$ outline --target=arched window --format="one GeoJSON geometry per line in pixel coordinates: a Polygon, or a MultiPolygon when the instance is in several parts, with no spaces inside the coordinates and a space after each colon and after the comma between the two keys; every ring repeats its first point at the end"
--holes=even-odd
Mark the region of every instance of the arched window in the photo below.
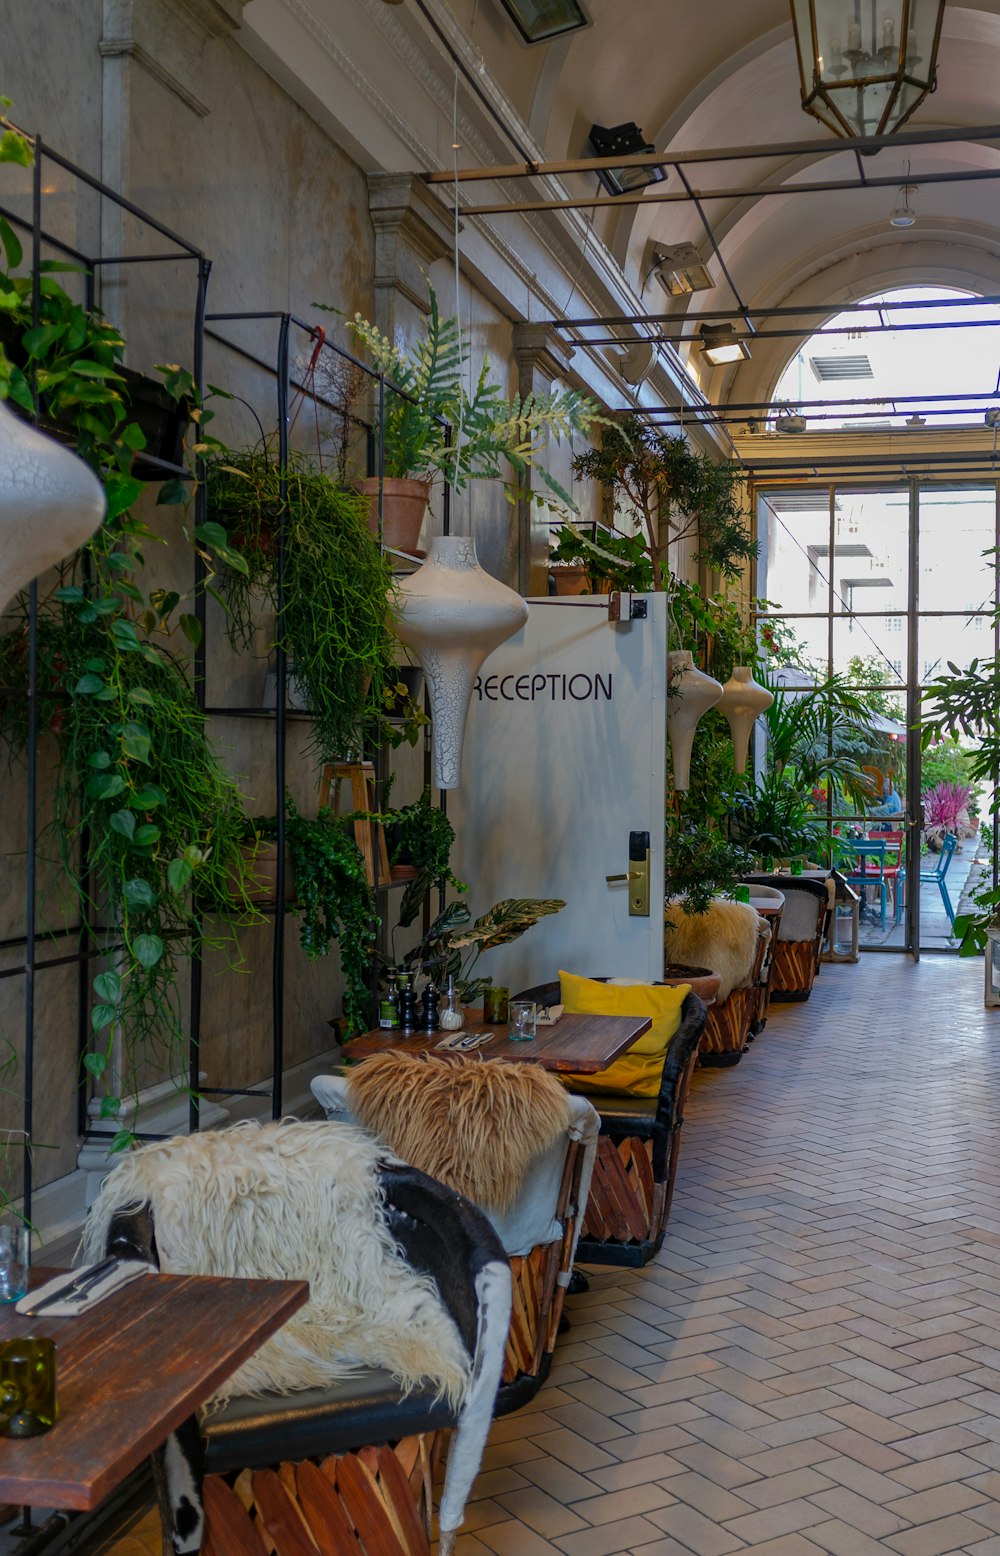
{"type": "Polygon", "coordinates": [[[800,348],[782,373],[771,403],[802,415],[810,432],[862,431],[926,425],[928,429],[951,425],[982,426],[985,412],[996,403],[1000,357],[1000,306],[980,300],[976,294],[938,286],[898,288],[881,292],[834,316],[800,348]]]}

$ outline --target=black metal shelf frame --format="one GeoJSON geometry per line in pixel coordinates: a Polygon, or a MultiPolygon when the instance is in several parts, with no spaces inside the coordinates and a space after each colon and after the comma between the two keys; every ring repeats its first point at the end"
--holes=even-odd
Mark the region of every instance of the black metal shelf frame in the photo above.
{"type": "MultiPolygon", "coordinates": [[[[35,137],[30,219],[1,205],[0,214],[30,236],[33,318],[38,324],[43,251],[50,250],[81,267],[86,307],[96,305],[96,273],[104,266],[187,261],[195,266],[192,372],[199,398],[205,394],[205,342],[207,337],[274,377],[280,503],[276,603],[280,614],[284,591],[286,477],[293,392],[333,410],[341,409],[293,377],[288,341],[295,330],[365,373],[374,385],[381,427],[387,394],[406,392],[326,338],[324,332],[288,311],[206,313],[207,290],[212,264],[202,250],[35,137]],[[78,183],[130,215],[175,246],[173,251],[153,254],[89,255],[52,234],[43,224],[44,194],[43,166],[50,161],[78,183]],[[272,321],[277,329],[275,361],[265,362],[208,326],[249,321],[272,321]]],[[[24,1216],[31,1218],[33,1190],[31,1147],[34,1120],[35,982],[38,974],[51,968],[77,965],[77,1062],[80,1075],[89,1040],[89,965],[110,948],[98,941],[86,921],[41,930],[38,925],[38,595],[35,581],[28,588],[28,690],[7,689],[7,695],[24,695],[27,703],[26,787],[27,791],[25,934],[3,940],[0,950],[23,950],[23,965],[0,971],[0,980],[24,976],[24,1049],[19,1068],[23,1085],[22,1202],[24,1216]],[[39,940],[76,939],[76,949],[62,956],[40,956],[39,940]]],[[[200,1127],[200,1095],[244,1095],[270,1100],[272,1118],[281,1117],[284,1044],[284,911],[274,910],[272,918],[272,1081],[270,1087],[199,1086],[203,974],[200,921],[191,932],[191,970],[187,1066],[190,1129],[200,1127]]],[[[214,708],[206,699],[208,656],[204,563],[195,552],[196,613],[203,631],[194,655],[194,687],[200,710],[208,717],[273,718],[277,832],[276,902],[284,903],[285,861],[286,702],[287,656],[280,641],[275,648],[276,694],[274,710],[214,708]]],[[[367,426],[368,472],[378,478],[379,537],[381,542],[382,486],[385,462],[383,442],[367,426]]],[[[86,1092],[81,1080],[78,1096],[78,1134],[88,1138],[86,1092]]],[[[195,492],[196,522],[204,522],[207,509],[205,483],[199,479],[195,492]]],[[[79,882],[86,886],[88,838],[80,837],[79,882]]],[[[379,753],[373,753],[376,773],[376,808],[380,807],[382,780],[379,753]]],[[[450,531],[450,491],[444,488],[443,533],[450,531]]],[[[162,463],[162,476],[189,476],[191,472],[162,463]]],[[[377,881],[376,892],[384,892],[391,883],[377,881]]],[[[139,1139],[160,1138],[139,1132],[139,1139]]]]}

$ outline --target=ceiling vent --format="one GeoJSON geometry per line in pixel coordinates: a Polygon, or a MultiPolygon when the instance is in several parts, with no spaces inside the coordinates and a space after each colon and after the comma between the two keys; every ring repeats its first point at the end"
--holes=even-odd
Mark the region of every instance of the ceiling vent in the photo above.
{"type": "Polygon", "coordinates": [[[875,377],[867,353],[810,357],[810,363],[815,377],[822,382],[867,379],[875,377]]]}

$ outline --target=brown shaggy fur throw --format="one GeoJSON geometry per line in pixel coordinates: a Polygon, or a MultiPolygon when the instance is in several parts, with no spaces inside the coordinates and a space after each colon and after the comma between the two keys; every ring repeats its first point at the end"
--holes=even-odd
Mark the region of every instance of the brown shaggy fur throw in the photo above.
{"type": "Polygon", "coordinates": [[[530,1163],[550,1147],[569,1126],[570,1108],[566,1093],[557,1079],[535,1064],[387,1054],[369,1058],[352,1071],[348,1081],[351,1106],[360,1122],[384,1141],[402,1159],[459,1192],[485,1209],[503,1212],[513,1207],[530,1163]]]}

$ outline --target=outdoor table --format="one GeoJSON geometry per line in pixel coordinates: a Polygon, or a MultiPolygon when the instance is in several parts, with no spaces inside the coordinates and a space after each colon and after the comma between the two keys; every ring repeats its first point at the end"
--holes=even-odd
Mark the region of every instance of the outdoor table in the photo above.
{"type": "MultiPolygon", "coordinates": [[[[534,1062],[553,1072],[592,1074],[604,1070],[652,1026],[649,1016],[629,1017],[564,1013],[552,1026],[539,1025],[533,1041],[511,1041],[506,1023],[484,1023],[479,1010],[469,1010],[462,1034],[495,1033],[490,1041],[461,1055],[441,1050],[437,1057],[474,1057],[522,1062],[534,1062]]],[[[344,1055],[353,1060],[388,1052],[411,1054],[436,1053],[438,1043],[452,1034],[442,1031],[406,1034],[375,1029],[347,1043],[344,1055]]]]}
{"type": "MultiPolygon", "coordinates": [[[[196,1276],[149,1275],[135,1279],[80,1317],[21,1317],[11,1305],[0,1308],[0,1341],[27,1335],[51,1338],[56,1345],[58,1419],[50,1431],[34,1438],[0,1440],[0,1500],[19,1505],[81,1510],[92,1510],[308,1300],[307,1281],[249,1280],[196,1276]]],[[[37,1288],[58,1271],[32,1271],[31,1288],[37,1288]]]]}

